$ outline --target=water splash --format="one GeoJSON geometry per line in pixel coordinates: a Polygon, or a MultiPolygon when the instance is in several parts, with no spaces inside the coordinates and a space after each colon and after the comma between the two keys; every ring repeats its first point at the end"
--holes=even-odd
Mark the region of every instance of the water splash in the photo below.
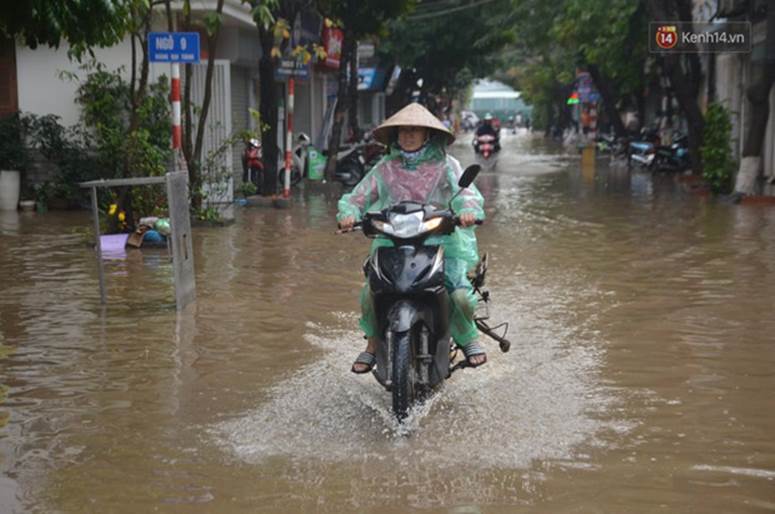
{"type": "Polygon", "coordinates": [[[342,327],[327,327],[308,323],[306,340],[321,351],[319,359],[297,370],[272,388],[269,401],[250,412],[212,427],[211,433],[220,445],[238,459],[254,464],[273,457],[313,459],[330,462],[380,461],[404,468],[410,461],[442,468],[464,463],[482,469],[526,469],[534,459],[569,459],[575,446],[594,436],[602,424],[593,416],[611,402],[611,394],[594,384],[602,353],[590,330],[586,331],[578,310],[568,305],[588,304],[595,293],[521,283],[504,284],[500,308],[493,309],[493,318],[510,320],[515,337],[511,353],[503,355],[490,345],[490,362],[483,368],[456,373],[437,393],[413,409],[403,425],[399,425],[391,412],[391,396],[369,376],[355,376],[348,371],[352,357],[360,351],[363,343],[359,333],[343,327],[355,325],[354,315],[345,312],[337,316],[342,327]]]}

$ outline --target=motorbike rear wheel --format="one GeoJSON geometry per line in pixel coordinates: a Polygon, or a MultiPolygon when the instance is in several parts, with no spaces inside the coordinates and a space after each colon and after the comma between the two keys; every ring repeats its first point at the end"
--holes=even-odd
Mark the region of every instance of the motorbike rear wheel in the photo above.
{"type": "Polygon", "coordinates": [[[393,411],[398,422],[402,423],[406,418],[410,409],[417,397],[417,389],[413,350],[417,346],[411,343],[418,343],[411,340],[416,336],[413,330],[394,335],[393,344],[392,381],[392,397],[393,411]]]}

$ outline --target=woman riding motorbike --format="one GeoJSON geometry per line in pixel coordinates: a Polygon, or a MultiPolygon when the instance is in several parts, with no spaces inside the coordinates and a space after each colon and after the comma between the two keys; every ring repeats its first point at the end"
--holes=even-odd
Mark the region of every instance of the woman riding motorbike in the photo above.
{"type": "MultiPolygon", "coordinates": [[[[445,152],[445,147],[454,141],[454,135],[424,107],[415,102],[405,107],[374,130],[374,138],[388,146],[389,151],[355,187],[352,192],[343,196],[339,201],[337,218],[340,228],[348,231],[368,211],[379,210],[403,201],[408,201],[445,206],[452,200],[452,209],[460,217],[460,225],[452,235],[432,236],[426,244],[440,244],[444,247],[445,285],[450,295],[450,333],[454,341],[463,351],[469,365],[474,367],[485,363],[487,358],[483,348],[476,342],[477,330],[473,317],[477,301],[466,272],[477,264],[479,258],[473,225],[484,217],[482,196],[473,185],[459,192],[458,181],[462,173],[460,163],[445,152]]],[[[367,373],[374,367],[378,333],[372,294],[367,283],[361,293],[361,314],[360,325],[368,340],[366,350],[357,357],[352,368],[353,373],[367,373]]],[[[377,237],[372,245],[371,254],[379,247],[393,244],[388,239],[377,237]]]]}

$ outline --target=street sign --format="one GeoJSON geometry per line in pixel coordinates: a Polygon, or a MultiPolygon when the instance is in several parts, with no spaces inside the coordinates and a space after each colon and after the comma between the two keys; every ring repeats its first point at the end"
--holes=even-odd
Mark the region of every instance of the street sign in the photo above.
{"type": "Polygon", "coordinates": [[[150,62],[187,63],[198,63],[200,60],[200,41],[199,34],[195,32],[152,32],[148,34],[148,53],[150,62]]]}
{"type": "Polygon", "coordinates": [[[307,79],[309,76],[309,65],[305,65],[300,59],[296,59],[282,58],[275,70],[276,77],[280,78],[293,76],[296,78],[307,79]]]}

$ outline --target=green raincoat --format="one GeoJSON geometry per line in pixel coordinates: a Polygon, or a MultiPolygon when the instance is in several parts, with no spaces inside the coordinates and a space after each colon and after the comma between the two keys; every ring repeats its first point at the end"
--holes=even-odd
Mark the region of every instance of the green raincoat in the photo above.
{"type": "MultiPolygon", "coordinates": [[[[352,217],[359,222],[365,212],[378,211],[402,201],[413,201],[446,207],[450,199],[459,191],[458,182],[463,170],[455,158],[446,154],[442,142],[434,138],[420,150],[414,153],[402,152],[396,145],[392,146],[389,154],[379,161],[349,194],[345,194],[339,201],[337,220],[352,217]]],[[[451,296],[450,332],[454,341],[460,346],[465,346],[477,337],[477,330],[473,320],[473,314],[477,301],[466,275],[468,270],[475,266],[479,259],[474,227],[458,227],[453,234],[432,236],[425,241],[429,245],[443,245],[445,252],[445,284],[451,296]]],[[[475,186],[471,185],[460,193],[451,204],[455,214],[473,213],[477,219],[484,219],[483,198],[475,186]]],[[[367,337],[376,337],[378,329],[370,290],[367,283],[361,294],[361,314],[360,325],[367,337]]],[[[392,246],[392,242],[386,237],[377,237],[372,244],[371,252],[382,246],[392,246]]]]}

